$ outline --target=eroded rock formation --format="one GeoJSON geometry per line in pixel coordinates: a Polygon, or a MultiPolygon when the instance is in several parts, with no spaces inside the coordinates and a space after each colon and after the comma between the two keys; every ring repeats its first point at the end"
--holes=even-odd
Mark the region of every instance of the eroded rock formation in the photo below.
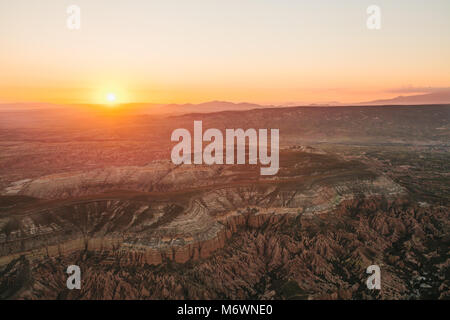
{"type": "Polygon", "coordinates": [[[258,168],[249,166],[200,167],[172,166],[165,162],[155,162],[143,168],[110,168],[102,173],[97,171],[24,181],[5,188],[0,215],[0,298],[130,298],[164,299],[169,298],[259,298],[380,298],[449,297],[448,281],[445,277],[449,265],[448,246],[449,215],[445,207],[422,207],[410,200],[406,191],[387,177],[376,173],[356,161],[346,161],[331,155],[296,149],[282,151],[282,167],[277,177],[260,177],[258,168]],[[383,290],[376,296],[364,290],[365,268],[371,264],[380,264],[383,270],[383,290]],[[71,293],[65,287],[65,267],[75,263],[83,269],[83,290],[71,293]]]}

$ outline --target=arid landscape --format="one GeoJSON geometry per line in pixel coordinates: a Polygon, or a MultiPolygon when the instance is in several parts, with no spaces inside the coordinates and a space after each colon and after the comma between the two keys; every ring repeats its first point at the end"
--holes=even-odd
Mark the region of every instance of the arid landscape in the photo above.
{"type": "Polygon", "coordinates": [[[378,307],[388,300],[414,300],[407,307],[399,303],[401,318],[420,309],[432,310],[450,295],[450,0],[311,1],[249,0],[132,0],[128,1],[88,0],[0,0],[0,303],[13,308],[10,313],[19,318],[19,311],[32,311],[29,307],[17,308],[15,299],[47,308],[31,315],[49,315],[45,300],[63,300],[71,316],[105,318],[106,310],[123,319],[138,313],[168,319],[236,318],[285,319],[310,313],[319,318],[326,311],[342,317],[392,313],[378,307]],[[99,315],[83,310],[81,300],[116,300],[98,308],[99,315]],[[363,302],[364,313],[353,312],[357,302],[347,300],[374,300],[376,304],[363,302]],[[433,308],[416,303],[422,300],[432,300],[433,308]]]}
{"type": "Polygon", "coordinates": [[[143,105],[104,110],[96,106],[61,107],[26,104],[12,107],[0,106],[0,299],[407,299],[450,299],[450,105],[395,106],[279,107],[211,102],[204,107],[194,106],[159,107],[143,105]],[[275,176],[260,176],[258,165],[174,165],[170,160],[170,133],[177,128],[192,129],[193,120],[202,120],[205,128],[280,128],[280,170],[275,176]],[[82,271],[82,290],[67,290],[65,269],[70,265],[79,265],[82,271]],[[366,268],[374,263],[382,268],[382,290],[368,290],[366,268]]]}

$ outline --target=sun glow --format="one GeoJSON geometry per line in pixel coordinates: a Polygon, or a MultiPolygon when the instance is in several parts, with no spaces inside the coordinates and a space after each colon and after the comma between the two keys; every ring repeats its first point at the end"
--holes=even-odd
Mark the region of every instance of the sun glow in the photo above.
{"type": "Polygon", "coordinates": [[[101,105],[112,107],[116,107],[125,103],[130,103],[131,97],[129,93],[129,89],[125,86],[121,84],[106,84],[93,91],[91,97],[91,103],[101,105]]]}
{"type": "Polygon", "coordinates": [[[112,93],[108,93],[106,97],[107,101],[112,104],[113,103],[117,102],[116,101],[116,94],[112,93]]]}

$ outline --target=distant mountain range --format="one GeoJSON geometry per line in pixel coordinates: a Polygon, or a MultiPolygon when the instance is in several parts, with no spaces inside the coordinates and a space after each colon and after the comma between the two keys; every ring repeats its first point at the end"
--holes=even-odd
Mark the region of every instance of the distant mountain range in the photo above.
{"type": "MultiPolygon", "coordinates": [[[[262,105],[251,103],[236,103],[224,101],[212,101],[198,104],[165,104],[143,103],[133,103],[121,104],[121,109],[125,109],[130,113],[157,114],[182,114],[199,112],[202,113],[206,113],[226,111],[240,111],[254,109],[278,107],[273,105],[262,105]]],[[[80,111],[84,111],[95,110],[104,106],[89,104],[80,104],[62,105],[46,103],[0,103],[0,111],[16,111],[33,110],[54,109],[69,111],[77,110],[80,111]]]]}
{"type": "Polygon", "coordinates": [[[390,99],[375,100],[373,101],[357,103],[356,105],[413,105],[436,104],[450,104],[450,90],[444,91],[424,94],[407,96],[400,96],[390,99]]]}
{"type": "Polygon", "coordinates": [[[160,113],[180,114],[202,112],[200,113],[205,113],[227,111],[232,111],[247,110],[265,108],[272,108],[277,106],[271,105],[262,105],[251,103],[235,103],[224,101],[212,101],[198,104],[174,104],[160,105],[151,109],[152,110],[147,110],[150,114],[155,112],[160,113]]]}
{"type": "MultiPolygon", "coordinates": [[[[225,111],[241,111],[257,109],[283,107],[287,107],[286,105],[281,106],[271,105],[263,105],[251,103],[236,103],[224,101],[212,101],[204,103],[194,104],[190,103],[186,104],[165,104],[143,103],[130,103],[121,105],[121,110],[129,114],[162,114],[177,115],[193,113],[209,113],[225,111]]],[[[390,99],[385,99],[347,104],[336,101],[309,104],[308,106],[322,107],[325,106],[344,106],[399,105],[420,105],[443,104],[450,104],[450,90],[436,92],[416,95],[404,96],[400,96],[390,99]]],[[[0,111],[45,110],[43,109],[59,110],[67,112],[92,111],[104,110],[103,106],[90,104],[61,105],[46,103],[0,103],[0,111]]],[[[298,104],[290,103],[288,107],[300,106],[305,106],[308,104],[298,104]]]]}

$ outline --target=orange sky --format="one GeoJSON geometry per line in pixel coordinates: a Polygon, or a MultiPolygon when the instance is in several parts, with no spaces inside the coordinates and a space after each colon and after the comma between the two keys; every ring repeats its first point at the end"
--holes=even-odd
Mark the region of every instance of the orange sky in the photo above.
{"type": "Polygon", "coordinates": [[[406,87],[450,87],[450,1],[441,0],[421,1],[417,0],[377,1],[382,10],[382,29],[375,31],[366,29],[366,9],[370,2],[353,0],[339,1],[324,0],[312,1],[239,0],[219,1],[194,0],[188,1],[97,1],[80,0],[75,2],[81,7],[81,30],[69,30],[66,26],[66,9],[70,1],[45,0],[39,1],[17,0],[13,2],[0,1],[0,102],[104,103],[106,95],[111,92],[115,93],[119,102],[192,103],[214,100],[243,101],[274,104],[302,102],[306,103],[336,101],[354,102],[393,97],[392,89],[406,87]]]}

